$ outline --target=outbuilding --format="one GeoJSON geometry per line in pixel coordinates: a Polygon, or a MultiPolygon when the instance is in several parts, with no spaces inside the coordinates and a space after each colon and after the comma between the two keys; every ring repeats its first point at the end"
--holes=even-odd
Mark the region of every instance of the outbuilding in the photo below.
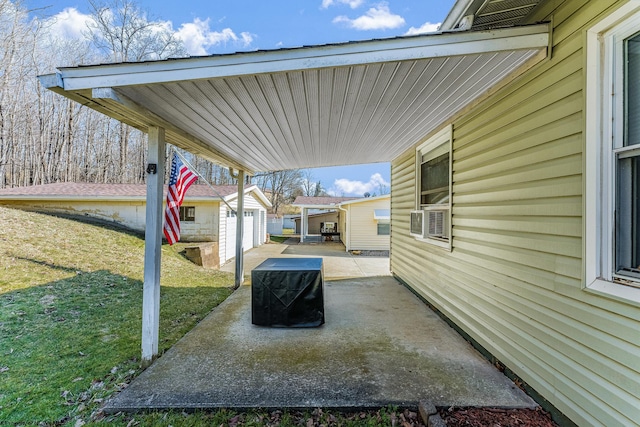
{"type": "Polygon", "coordinates": [[[377,250],[388,251],[390,247],[390,194],[372,197],[312,197],[298,196],[293,204],[301,209],[301,215],[296,220],[296,230],[300,235],[301,242],[308,240],[313,236],[319,236],[333,240],[339,240],[345,245],[346,251],[361,250],[377,250]]]}
{"type": "MultiPolygon", "coordinates": [[[[54,183],[34,186],[0,189],[0,205],[14,208],[89,218],[116,224],[143,233],[145,229],[146,197],[146,185],[140,184],[54,183]]],[[[236,211],[238,194],[237,187],[233,185],[210,186],[197,184],[190,187],[180,208],[181,242],[214,242],[218,244],[219,259],[221,265],[235,257],[236,245],[236,211]]],[[[243,247],[244,251],[266,243],[266,211],[272,205],[256,185],[245,187],[244,194],[245,198],[243,247]]]]}

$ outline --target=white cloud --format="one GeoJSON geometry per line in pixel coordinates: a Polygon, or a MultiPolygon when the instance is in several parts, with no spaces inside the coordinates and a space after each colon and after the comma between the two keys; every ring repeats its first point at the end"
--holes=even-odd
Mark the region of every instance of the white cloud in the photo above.
{"type": "Polygon", "coordinates": [[[371,176],[369,181],[365,183],[361,181],[354,181],[344,178],[335,180],[332,188],[328,190],[328,194],[336,196],[347,195],[362,196],[366,193],[374,194],[375,193],[379,195],[381,189],[388,191],[390,187],[390,183],[385,180],[379,172],[371,176]]]}
{"type": "Polygon", "coordinates": [[[231,28],[226,28],[220,31],[211,31],[209,24],[210,19],[202,20],[196,17],[192,23],[183,23],[175,35],[182,40],[189,55],[207,55],[210,48],[220,45],[229,43],[233,43],[246,48],[251,45],[254,36],[250,33],[246,32],[242,32],[239,37],[231,28]]]}
{"type": "Polygon", "coordinates": [[[83,14],[74,8],[65,8],[64,10],[46,20],[46,25],[52,38],[73,39],[83,39],[84,37],[83,32],[87,31],[87,23],[91,21],[92,19],[90,15],[83,14]]]}
{"type": "Polygon", "coordinates": [[[385,3],[381,3],[376,7],[370,8],[365,14],[355,19],[351,19],[343,15],[334,18],[333,23],[340,24],[344,24],[351,28],[359,30],[378,30],[398,28],[405,25],[405,19],[399,15],[392,14],[387,4],[385,3]]]}
{"type": "Polygon", "coordinates": [[[407,35],[415,35],[435,32],[439,30],[441,23],[435,23],[426,22],[426,23],[419,27],[419,28],[412,27],[404,34],[407,35]]]}
{"type": "Polygon", "coordinates": [[[322,3],[321,7],[322,9],[326,9],[331,6],[340,4],[344,4],[348,5],[351,9],[355,9],[362,5],[364,2],[364,0],[323,0],[322,3]]]}

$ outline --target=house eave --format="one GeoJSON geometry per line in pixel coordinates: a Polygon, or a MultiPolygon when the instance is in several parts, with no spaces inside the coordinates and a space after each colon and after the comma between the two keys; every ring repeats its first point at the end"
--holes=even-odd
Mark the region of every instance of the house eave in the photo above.
{"type": "Polygon", "coordinates": [[[517,70],[521,72],[546,57],[550,28],[547,23],[486,31],[444,32],[425,35],[320,46],[138,63],[126,63],[60,68],[58,74],[40,76],[41,83],[47,88],[145,132],[154,127],[166,129],[166,142],[222,165],[245,171],[249,176],[257,172],[390,161],[517,70]]]}

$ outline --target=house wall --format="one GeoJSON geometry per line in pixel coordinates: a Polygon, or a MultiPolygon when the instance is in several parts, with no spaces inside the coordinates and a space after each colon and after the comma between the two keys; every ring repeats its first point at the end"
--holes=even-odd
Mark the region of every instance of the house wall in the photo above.
{"type": "MultiPolygon", "coordinates": [[[[57,201],[53,200],[27,200],[23,201],[15,200],[2,200],[2,205],[21,209],[72,215],[86,216],[109,222],[113,222],[139,232],[143,233],[145,229],[146,213],[146,203],[142,201],[92,200],[57,201]]],[[[181,222],[181,241],[217,241],[217,226],[218,202],[191,202],[186,198],[183,206],[196,206],[195,222],[181,222]]]]}
{"type": "Polygon", "coordinates": [[[625,1],[544,1],[530,21],[548,20],[554,23],[552,58],[533,68],[453,122],[453,161],[452,252],[418,241],[409,235],[409,212],[416,207],[415,150],[410,150],[392,162],[392,205],[391,270],[398,276],[579,426],[637,426],[640,415],[640,307],[588,292],[583,287],[583,205],[584,95],[585,31],[625,1]]]}
{"type": "Polygon", "coordinates": [[[374,209],[389,209],[390,201],[387,199],[368,201],[344,205],[343,208],[348,209],[348,218],[346,226],[349,228],[348,233],[348,240],[345,244],[347,250],[389,250],[390,244],[390,235],[377,235],[377,227],[378,223],[374,218],[374,209]]]}

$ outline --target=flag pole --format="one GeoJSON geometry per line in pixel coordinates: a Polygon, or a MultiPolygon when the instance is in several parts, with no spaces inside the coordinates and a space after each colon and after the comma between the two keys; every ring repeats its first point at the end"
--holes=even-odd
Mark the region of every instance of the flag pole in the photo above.
{"type": "Polygon", "coordinates": [[[171,147],[174,153],[181,159],[183,163],[204,181],[210,188],[234,214],[237,214],[237,211],[233,209],[229,203],[219,193],[213,186],[213,185],[208,182],[207,179],[202,176],[199,171],[194,168],[179,151],[174,148],[176,147],[171,147]]]}

